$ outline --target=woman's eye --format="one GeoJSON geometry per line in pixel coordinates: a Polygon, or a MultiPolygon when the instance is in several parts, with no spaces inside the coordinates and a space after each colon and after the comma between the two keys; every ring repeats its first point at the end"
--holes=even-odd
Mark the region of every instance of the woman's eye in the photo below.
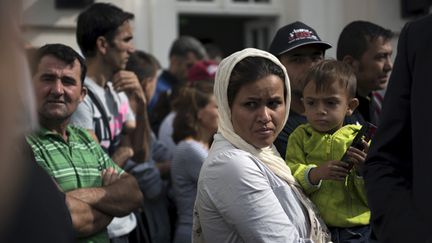
{"type": "Polygon", "coordinates": [[[275,109],[281,105],[283,103],[280,101],[272,101],[268,103],[268,107],[272,109],[275,109]]]}

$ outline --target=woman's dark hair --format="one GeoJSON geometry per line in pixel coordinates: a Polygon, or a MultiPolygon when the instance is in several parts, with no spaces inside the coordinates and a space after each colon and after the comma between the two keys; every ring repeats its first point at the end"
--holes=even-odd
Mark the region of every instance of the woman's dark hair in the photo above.
{"type": "Polygon", "coordinates": [[[210,101],[213,94],[213,83],[203,81],[205,82],[196,82],[193,86],[189,87],[185,87],[180,90],[178,95],[173,104],[174,109],[176,112],[176,116],[174,120],[173,127],[173,134],[172,136],[175,143],[177,143],[188,137],[197,138],[200,124],[199,125],[198,114],[199,110],[203,108],[208,105],[210,101]]]}
{"type": "Polygon", "coordinates": [[[285,76],[282,68],[275,63],[268,59],[263,57],[257,57],[253,56],[251,57],[247,57],[242,60],[235,65],[231,73],[227,91],[228,103],[231,108],[237,94],[242,86],[252,83],[269,75],[275,75],[279,77],[282,81],[284,85],[284,93],[285,101],[287,96],[285,84],[285,76]]]}

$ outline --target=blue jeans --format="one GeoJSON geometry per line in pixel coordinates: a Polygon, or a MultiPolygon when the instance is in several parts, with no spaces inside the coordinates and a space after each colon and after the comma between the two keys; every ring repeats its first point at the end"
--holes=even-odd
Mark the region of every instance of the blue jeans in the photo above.
{"type": "Polygon", "coordinates": [[[347,228],[332,227],[328,227],[331,233],[331,238],[333,242],[334,243],[370,243],[371,229],[370,225],[365,225],[367,226],[359,226],[347,228]]]}

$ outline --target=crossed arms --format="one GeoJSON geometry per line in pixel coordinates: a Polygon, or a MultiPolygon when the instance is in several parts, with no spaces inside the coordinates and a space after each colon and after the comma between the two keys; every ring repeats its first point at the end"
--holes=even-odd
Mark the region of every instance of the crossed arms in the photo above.
{"type": "Polygon", "coordinates": [[[102,171],[103,186],[99,187],[85,188],[80,188],[66,193],[66,203],[69,209],[71,215],[74,228],[79,237],[84,237],[92,235],[104,229],[111,221],[113,217],[123,217],[139,207],[143,197],[136,181],[132,176],[126,173],[119,175],[112,168],[102,171]]]}

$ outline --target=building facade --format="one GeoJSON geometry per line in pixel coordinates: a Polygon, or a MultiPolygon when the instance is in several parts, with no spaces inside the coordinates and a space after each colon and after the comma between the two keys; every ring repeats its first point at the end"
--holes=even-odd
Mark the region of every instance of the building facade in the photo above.
{"type": "MultiPolygon", "coordinates": [[[[241,0],[116,0],[106,1],[94,0],[98,2],[109,2],[135,14],[134,29],[135,35],[134,39],[136,48],[144,50],[154,54],[165,68],[168,64],[168,52],[172,41],[180,35],[193,35],[205,43],[213,43],[220,46],[225,55],[246,47],[267,48],[275,32],[279,27],[291,22],[299,20],[304,22],[316,29],[322,39],[327,41],[335,47],[340,32],[345,25],[354,20],[367,20],[391,29],[397,33],[410,18],[402,18],[400,1],[388,0],[241,0]]],[[[79,50],[75,40],[76,17],[82,8],[61,8],[56,0],[24,0],[24,30],[26,41],[35,46],[39,46],[48,43],[65,43],[79,50]]],[[[330,57],[335,57],[336,49],[332,48],[326,54],[330,57]]]]}

